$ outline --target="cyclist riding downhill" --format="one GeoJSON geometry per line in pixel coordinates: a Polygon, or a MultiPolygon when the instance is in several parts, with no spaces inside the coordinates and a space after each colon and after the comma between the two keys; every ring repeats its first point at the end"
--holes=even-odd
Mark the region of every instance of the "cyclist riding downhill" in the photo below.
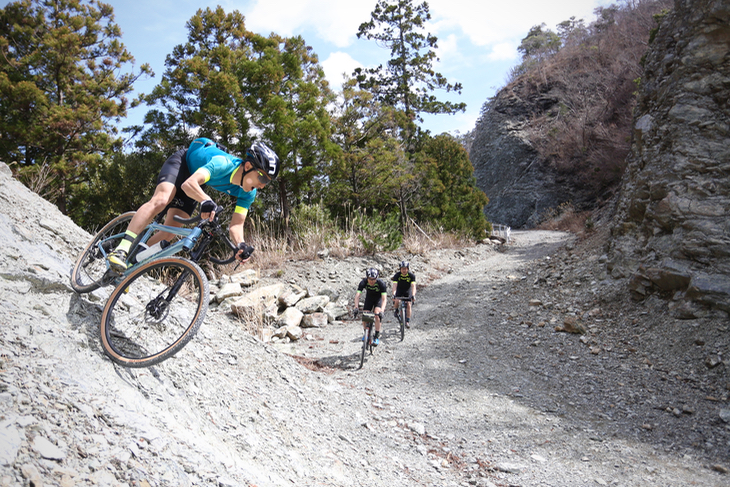
{"type": "Polygon", "coordinates": [[[400,262],[400,270],[391,278],[392,284],[394,315],[397,321],[399,319],[399,312],[400,298],[411,298],[406,304],[406,316],[400,318],[405,320],[405,324],[406,328],[410,328],[410,323],[412,308],[412,304],[415,303],[416,289],[416,275],[410,271],[410,263],[404,260],[400,262]]]}
{"type": "MultiPolygon", "coordinates": [[[[386,307],[387,301],[387,285],[379,278],[379,271],[373,267],[366,270],[366,277],[359,283],[354,302],[354,313],[356,318],[359,308],[360,298],[363,291],[365,291],[365,298],[363,306],[363,311],[370,311],[375,315],[374,324],[375,332],[373,338],[373,345],[377,346],[380,342],[381,325],[383,317],[383,311],[386,307]]],[[[363,328],[367,327],[367,323],[363,321],[363,328]]]]}
{"type": "MultiPolygon", "coordinates": [[[[228,229],[231,240],[239,249],[236,256],[242,263],[249,259],[251,248],[245,244],[243,228],[248,211],[256,196],[257,189],[262,189],[279,175],[280,161],[275,152],[264,143],[254,143],[247,151],[243,159],[227,153],[226,148],[207,138],[196,138],[187,149],[181,149],[168,158],[160,170],[155,191],[151,199],[140,207],[132,218],[120,243],[107,257],[110,268],[117,273],[124,273],[131,263],[129,251],[138,234],[161,212],[169,206],[164,225],[177,227],[181,225],[174,217],[189,219],[199,202],[202,219],[212,220],[221,209],[204,190],[204,185],[237,198],[236,206],[228,229]]],[[[158,232],[147,241],[151,250],[162,246],[175,236],[166,232],[158,232]]]]}

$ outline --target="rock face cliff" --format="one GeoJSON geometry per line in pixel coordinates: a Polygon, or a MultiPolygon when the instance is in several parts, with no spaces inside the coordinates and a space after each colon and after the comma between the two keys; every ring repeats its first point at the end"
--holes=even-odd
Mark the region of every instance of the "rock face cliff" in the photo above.
{"type": "Polygon", "coordinates": [[[527,131],[530,116],[540,105],[539,100],[526,98],[521,95],[522,91],[518,85],[501,90],[491,102],[489,111],[482,116],[474,131],[474,140],[469,154],[474,168],[478,186],[491,199],[484,211],[491,222],[509,225],[516,228],[531,227],[538,223],[542,214],[546,209],[555,207],[566,200],[565,192],[556,182],[556,176],[545,167],[540,156],[529,141],[527,131]]]}
{"type": "Polygon", "coordinates": [[[615,277],[629,277],[632,291],[637,299],[657,291],[673,297],[678,315],[690,318],[707,311],[695,303],[701,302],[712,308],[730,311],[730,159],[730,3],[725,0],[676,0],[674,10],[664,18],[647,55],[636,114],[633,145],[618,204],[609,256],[609,268],[615,277]]]}

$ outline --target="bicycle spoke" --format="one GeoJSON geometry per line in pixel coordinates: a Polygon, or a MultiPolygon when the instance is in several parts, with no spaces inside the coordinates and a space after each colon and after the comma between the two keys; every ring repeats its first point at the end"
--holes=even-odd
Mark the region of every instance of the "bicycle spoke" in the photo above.
{"type": "Polygon", "coordinates": [[[116,247],[133,216],[135,212],[128,212],[111,221],[98,232],[79,257],[72,270],[71,277],[71,286],[76,292],[83,293],[90,292],[100,287],[110,284],[115,278],[107,273],[108,267],[105,259],[107,254],[116,247]],[[100,249],[100,244],[104,249],[100,249]]]}
{"type": "Polygon", "coordinates": [[[163,360],[182,348],[192,337],[202,321],[207,309],[208,284],[201,270],[193,263],[181,258],[169,258],[151,262],[139,268],[120,284],[111,297],[102,317],[102,342],[109,356],[129,366],[148,366],[163,360]]]}

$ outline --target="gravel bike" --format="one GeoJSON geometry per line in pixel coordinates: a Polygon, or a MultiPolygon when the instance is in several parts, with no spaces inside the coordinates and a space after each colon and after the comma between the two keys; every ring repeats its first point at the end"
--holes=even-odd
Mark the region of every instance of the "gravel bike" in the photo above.
{"type": "Polygon", "coordinates": [[[360,360],[360,364],[358,370],[363,367],[365,356],[369,350],[370,355],[372,355],[375,348],[373,342],[375,313],[368,311],[362,311],[362,322],[366,323],[363,334],[360,360]]]}
{"type": "MultiPolygon", "coordinates": [[[[171,227],[152,221],[131,245],[128,260],[129,268],[121,275],[110,269],[106,260],[107,254],[114,250],[123,236],[134,212],[126,213],[112,220],[101,229],[80,255],[72,271],[70,284],[78,292],[89,292],[104,286],[115,285],[102,312],[100,332],[102,347],[111,360],[120,365],[133,368],[146,367],[162,362],[179,351],[192,339],[204,320],[209,302],[209,281],[198,263],[205,258],[216,264],[227,264],[233,262],[238,248],[228,238],[218,219],[220,206],[213,221],[203,220],[198,216],[189,219],[175,218],[181,224],[196,224],[192,227],[171,227]],[[135,257],[139,250],[156,231],[166,231],[182,238],[155,254],[138,262],[135,257]],[[186,258],[175,255],[182,252],[188,253],[186,258]]],[[[244,260],[255,250],[249,246],[244,251],[244,260]]]]}
{"type": "Polygon", "coordinates": [[[413,300],[411,296],[405,297],[401,297],[393,296],[394,301],[396,298],[400,301],[397,309],[396,310],[396,318],[399,324],[400,334],[400,341],[404,340],[405,331],[406,325],[407,303],[413,300]]]}

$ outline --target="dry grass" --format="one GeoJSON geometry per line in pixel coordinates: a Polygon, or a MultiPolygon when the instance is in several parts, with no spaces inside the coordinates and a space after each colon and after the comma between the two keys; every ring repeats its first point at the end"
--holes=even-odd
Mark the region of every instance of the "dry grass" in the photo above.
{"type": "MultiPolygon", "coordinates": [[[[253,244],[256,249],[249,262],[250,266],[260,271],[280,269],[284,268],[287,261],[317,261],[319,252],[326,251],[333,258],[341,259],[353,256],[365,256],[367,252],[354,232],[329,232],[325,234],[317,232],[308,232],[306,235],[288,238],[277,238],[254,231],[247,233],[247,240],[253,244]]],[[[429,251],[437,249],[458,249],[473,245],[473,241],[452,234],[430,229],[424,230],[410,225],[401,245],[395,252],[401,255],[422,255],[429,251]]],[[[237,264],[230,264],[224,267],[215,266],[216,274],[232,274],[237,264]]]]}
{"type": "Polygon", "coordinates": [[[556,209],[548,210],[543,216],[544,220],[537,228],[542,230],[561,231],[569,232],[581,236],[592,229],[591,211],[578,211],[569,203],[563,203],[556,209]]]}
{"type": "Polygon", "coordinates": [[[264,339],[263,331],[264,327],[263,311],[261,307],[257,306],[256,308],[245,311],[242,315],[237,315],[242,328],[245,332],[262,340],[264,339]]]}
{"type": "Polygon", "coordinates": [[[410,228],[404,237],[403,242],[403,247],[406,252],[412,255],[422,255],[429,250],[449,248],[462,248],[472,244],[472,243],[453,234],[441,232],[430,232],[427,234],[415,228],[410,228]]]}

